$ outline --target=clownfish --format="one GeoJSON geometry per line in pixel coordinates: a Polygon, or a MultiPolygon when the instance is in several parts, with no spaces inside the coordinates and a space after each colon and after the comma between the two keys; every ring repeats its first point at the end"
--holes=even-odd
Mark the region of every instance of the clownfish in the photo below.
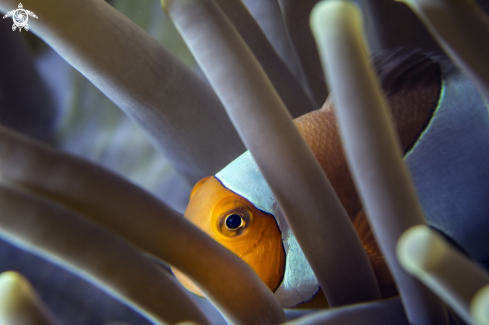
{"type": "MultiPolygon", "coordinates": [[[[471,257],[482,264],[489,265],[489,129],[489,109],[470,81],[449,64],[414,50],[399,49],[373,57],[395,123],[407,164],[409,168],[429,225],[438,230],[471,257]]],[[[184,216],[217,241],[247,262],[274,293],[283,307],[328,305],[316,278],[266,182],[249,152],[246,152],[215,175],[204,178],[194,186],[184,216]]],[[[294,120],[300,132],[314,153],[350,218],[363,244],[375,273],[383,297],[396,295],[395,284],[377,246],[349,172],[341,144],[332,103],[328,101],[321,109],[306,114],[294,120]]],[[[174,269],[177,279],[190,291],[202,295],[199,289],[184,275],[174,269]]]]}

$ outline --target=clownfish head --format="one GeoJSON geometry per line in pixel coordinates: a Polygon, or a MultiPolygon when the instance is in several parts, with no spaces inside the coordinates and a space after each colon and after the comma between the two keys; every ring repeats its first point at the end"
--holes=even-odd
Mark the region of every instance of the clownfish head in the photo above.
{"type": "MultiPolygon", "coordinates": [[[[250,265],[260,277],[265,284],[274,292],[282,281],[285,265],[285,254],[281,238],[281,233],[273,216],[258,209],[246,199],[224,187],[216,177],[206,177],[197,183],[192,190],[189,204],[183,216],[217,241],[237,255],[250,265]]],[[[188,279],[177,270],[176,274],[177,278],[189,291],[202,296],[200,290],[188,279]]]]}
{"type": "MultiPolygon", "coordinates": [[[[237,255],[252,267],[265,284],[271,289],[284,307],[292,307],[309,300],[318,292],[319,286],[312,270],[275,201],[272,193],[249,152],[246,152],[217,174],[203,179],[194,186],[190,196],[190,201],[184,214],[187,219],[214,239],[237,255]]],[[[182,273],[173,268],[174,273],[181,284],[193,293],[204,296],[198,287],[182,273]]]]}

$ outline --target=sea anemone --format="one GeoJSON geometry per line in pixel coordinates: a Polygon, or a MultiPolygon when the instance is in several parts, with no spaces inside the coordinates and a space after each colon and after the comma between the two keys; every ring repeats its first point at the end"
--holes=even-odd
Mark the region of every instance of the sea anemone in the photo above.
{"type": "MultiPolygon", "coordinates": [[[[311,11],[318,1],[162,0],[162,5],[194,55],[207,79],[201,79],[145,32],[109,4],[100,0],[26,0],[23,7],[37,14],[38,20],[30,19],[31,30],[89,80],[134,121],[189,185],[217,172],[248,148],[259,166],[312,267],[332,308],[295,320],[305,324],[336,322],[441,324],[460,321],[451,313],[450,320],[442,299],[465,321],[488,322],[487,273],[426,227],[422,209],[402,158],[385,102],[362,40],[360,12],[352,3],[324,1],[314,9],[311,23],[319,52],[308,24],[311,11]],[[400,298],[380,300],[364,253],[323,171],[291,120],[322,106],[329,87],[336,108],[339,127],[348,162],[377,240],[398,286],[400,298]],[[452,268],[461,274],[459,279],[444,270],[452,268]]],[[[6,57],[24,71],[22,76],[32,76],[21,93],[19,88],[24,79],[11,78],[14,88],[2,78],[0,98],[4,126],[0,130],[0,236],[6,241],[76,274],[79,278],[7,244],[2,244],[2,260],[33,281],[41,300],[18,273],[6,273],[0,281],[5,293],[0,317],[16,317],[15,312],[43,324],[53,320],[49,307],[60,321],[71,324],[91,324],[95,322],[124,321],[132,324],[193,322],[212,323],[168,272],[167,264],[176,267],[195,282],[228,322],[242,324],[269,324],[286,322],[286,315],[275,297],[249,266],[184,219],[160,199],[109,170],[38,142],[50,138],[56,126],[56,114],[48,92],[13,37],[8,44],[15,54],[6,57]],[[145,317],[141,318],[85,281],[90,282],[145,317]],[[16,103],[26,111],[12,115],[16,103]],[[36,96],[22,96],[32,88],[36,96]],[[51,294],[52,287],[67,286],[51,294]],[[9,129],[20,130],[38,141],[9,129]]],[[[480,9],[468,0],[413,0],[408,3],[456,66],[474,83],[483,98],[488,98],[489,75],[484,66],[489,22],[480,9]]],[[[406,46],[443,53],[404,3],[361,1],[370,51],[406,46]]],[[[19,5],[12,0],[0,0],[0,10],[6,13],[19,5]]],[[[487,222],[477,225],[487,230],[487,222]]],[[[17,69],[7,71],[15,77],[17,69]]]]}

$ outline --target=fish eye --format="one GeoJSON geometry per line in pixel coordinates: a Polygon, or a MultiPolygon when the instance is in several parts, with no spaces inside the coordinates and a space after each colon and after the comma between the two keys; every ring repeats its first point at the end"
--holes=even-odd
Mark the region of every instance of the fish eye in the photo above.
{"type": "Polygon", "coordinates": [[[228,215],[225,220],[225,224],[229,231],[230,230],[235,230],[242,226],[243,224],[243,218],[239,215],[235,213],[228,215]]]}
{"type": "Polygon", "coordinates": [[[218,233],[224,238],[229,239],[233,238],[235,239],[242,238],[241,234],[242,235],[247,233],[252,222],[253,217],[251,211],[245,206],[235,206],[231,209],[228,208],[223,210],[219,215],[216,220],[216,229],[218,233]]]}

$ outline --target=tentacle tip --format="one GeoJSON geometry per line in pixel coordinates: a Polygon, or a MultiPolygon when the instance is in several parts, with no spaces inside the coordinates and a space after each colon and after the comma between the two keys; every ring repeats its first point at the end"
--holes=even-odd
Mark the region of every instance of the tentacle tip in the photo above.
{"type": "Polygon", "coordinates": [[[411,228],[404,232],[398,241],[397,250],[397,256],[402,266],[409,272],[419,276],[425,272],[436,267],[446,254],[448,247],[439,236],[435,232],[424,225],[419,225],[411,228]]]}
{"type": "Polygon", "coordinates": [[[160,0],[160,3],[162,8],[164,12],[168,15],[168,8],[170,4],[171,0],[160,0]]]}
{"type": "Polygon", "coordinates": [[[484,325],[489,325],[489,285],[486,285],[476,293],[471,302],[470,307],[470,313],[473,320],[475,324],[484,325]]]}
{"type": "Polygon", "coordinates": [[[334,33],[339,29],[343,28],[345,24],[356,23],[361,23],[361,15],[357,5],[346,1],[336,0],[331,0],[329,1],[321,1],[316,4],[311,12],[310,21],[311,28],[314,34],[330,32],[334,33]]]}
{"type": "Polygon", "coordinates": [[[0,274],[0,284],[1,292],[4,293],[8,292],[11,290],[21,290],[25,291],[26,287],[28,288],[27,280],[20,274],[14,271],[7,271],[0,274]]]}

